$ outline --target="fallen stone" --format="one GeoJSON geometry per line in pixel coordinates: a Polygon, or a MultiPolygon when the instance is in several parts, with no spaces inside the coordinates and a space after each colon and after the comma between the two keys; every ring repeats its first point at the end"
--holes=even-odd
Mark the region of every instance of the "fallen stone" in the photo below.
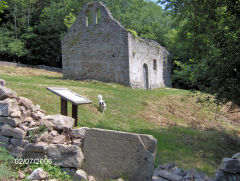
{"type": "Polygon", "coordinates": [[[176,174],[174,175],[178,175],[182,177],[184,176],[184,171],[176,166],[174,167],[170,169],[169,169],[171,173],[176,174]]]}
{"type": "Polygon", "coordinates": [[[159,177],[155,176],[153,176],[152,179],[152,181],[169,181],[169,180],[159,177]]]}
{"type": "Polygon", "coordinates": [[[0,80],[0,86],[5,86],[5,80],[1,79],[0,80]]]}
{"type": "Polygon", "coordinates": [[[26,140],[21,140],[13,138],[10,140],[10,142],[11,144],[16,147],[17,146],[26,147],[26,146],[29,142],[26,140]]]}
{"type": "Polygon", "coordinates": [[[18,118],[3,117],[0,117],[0,123],[8,124],[9,125],[15,127],[19,126],[21,124],[21,120],[18,118]]]}
{"type": "Polygon", "coordinates": [[[48,145],[48,144],[44,142],[40,142],[38,143],[31,143],[27,144],[26,149],[27,152],[40,152],[45,153],[47,151],[48,145]]]}
{"type": "Polygon", "coordinates": [[[27,98],[23,97],[19,97],[18,100],[19,104],[24,106],[27,110],[35,110],[35,107],[32,101],[27,98]]]}
{"type": "Polygon", "coordinates": [[[66,139],[65,140],[65,136],[64,135],[61,135],[54,137],[52,141],[53,141],[54,144],[64,144],[66,139]]]}
{"type": "Polygon", "coordinates": [[[240,173],[240,159],[226,158],[225,157],[222,161],[220,169],[226,172],[233,173],[240,173]]]}
{"type": "Polygon", "coordinates": [[[83,170],[85,170],[88,174],[92,175],[97,178],[95,179],[104,180],[121,177],[120,173],[125,174],[129,176],[129,180],[151,180],[154,170],[154,163],[157,141],[153,136],[147,135],[142,135],[130,133],[109,130],[99,129],[94,129],[96,128],[86,130],[85,135],[84,146],[83,150],[85,159],[83,166],[83,170]]]}
{"type": "Polygon", "coordinates": [[[48,158],[52,159],[53,163],[56,165],[63,167],[81,168],[81,165],[82,167],[84,157],[82,152],[80,148],[76,146],[72,145],[53,144],[50,144],[47,150],[47,154],[48,158]]]}
{"type": "Polygon", "coordinates": [[[185,173],[185,177],[190,178],[192,178],[196,180],[197,179],[201,179],[201,177],[197,170],[193,168],[186,170],[185,173]]]}
{"type": "Polygon", "coordinates": [[[7,148],[11,155],[15,157],[23,157],[24,155],[25,149],[23,147],[19,146],[13,146],[11,143],[7,148]]]}
{"type": "Polygon", "coordinates": [[[0,101],[0,116],[4,116],[6,117],[10,116],[11,113],[17,111],[19,111],[19,107],[17,101],[14,99],[10,99],[8,98],[2,101],[0,101]]]}
{"type": "Polygon", "coordinates": [[[23,122],[28,122],[29,123],[33,121],[33,118],[31,117],[25,117],[23,120],[23,122]]]}
{"type": "Polygon", "coordinates": [[[54,137],[59,135],[57,131],[55,130],[54,130],[50,132],[50,134],[53,138],[54,137]]]}
{"type": "Polygon", "coordinates": [[[25,125],[24,124],[20,124],[19,127],[21,129],[25,132],[27,132],[29,128],[25,125]]]}
{"type": "Polygon", "coordinates": [[[19,118],[20,119],[21,118],[21,114],[20,110],[18,110],[13,112],[10,114],[11,119],[12,118],[19,118]]]}
{"type": "Polygon", "coordinates": [[[39,111],[35,111],[33,112],[32,113],[32,117],[37,120],[40,120],[44,118],[45,116],[45,114],[39,111]]]}
{"type": "Polygon", "coordinates": [[[24,152],[27,144],[28,144],[28,141],[26,140],[21,140],[13,138],[10,141],[10,146],[9,144],[8,149],[13,156],[16,157],[22,157],[24,156],[24,152]]]}
{"type": "Polygon", "coordinates": [[[81,128],[72,129],[69,131],[69,135],[73,138],[84,138],[85,134],[86,133],[84,132],[90,128],[85,127],[81,127],[81,128]]]}
{"type": "Polygon", "coordinates": [[[34,170],[27,178],[27,179],[32,180],[47,180],[48,178],[48,173],[46,172],[41,168],[38,168],[34,170]]]}
{"type": "Polygon", "coordinates": [[[20,179],[24,179],[26,176],[24,172],[23,171],[19,171],[18,174],[18,178],[20,179]]]}
{"type": "Polygon", "coordinates": [[[70,130],[74,125],[74,121],[76,121],[72,118],[67,116],[59,115],[48,115],[50,116],[46,116],[42,119],[41,120],[41,125],[43,121],[45,124],[46,122],[50,123],[48,122],[53,123],[49,125],[53,125],[53,128],[57,130],[66,130],[64,131],[70,130]]]}
{"type": "Polygon", "coordinates": [[[171,173],[165,170],[159,170],[158,172],[158,176],[168,180],[175,181],[181,181],[182,179],[182,177],[171,173]]]}
{"type": "Polygon", "coordinates": [[[25,132],[19,128],[14,128],[9,125],[6,124],[2,126],[1,134],[4,136],[9,136],[17,139],[21,139],[21,140],[25,138],[26,134],[26,132],[25,132]]]}
{"type": "Polygon", "coordinates": [[[0,100],[2,100],[8,98],[16,98],[17,96],[16,92],[15,92],[8,88],[4,86],[0,85],[0,100]]]}
{"type": "Polygon", "coordinates": [[[10,141],[9,137],[1,136],[0,134],[0,146],[4,148],[7,148],[9,143],[9,139],[10,141]]]}
{"type": "Polygon", "coordinates": [[[28,126],[29,127],[31,128],[36,126],[37,124],[37,122],[31,121],[28,126]]]}
{"type": "Polygon", "coordinates": [[[37,159],[37,158],[40,159],[44,159],[46,156],[46,147],[48,147],[47,143],[41,142],[37,142],[39,143],[29,143],[26,148],[24,154],[24,158],[37,159]]]}
{"type": "Polygon", "coordinates": [[[84,144],[84,139],[75,139],[72,141],[72,145],[75,145],[81,148],[83,148],[84,144]]]}
{"type": "MultiPolygon", "coordinates": [[[[31,110],[23,110],[22,113],[23,117],[27,118],[25,117],[31,117],[32,115],[32,114],[31,110]]],[[[20,109],[21,111],[21,108],[20,109]]]]}
{"type": "Polygon", "coordinates": [[[40,141],[47,142],[49,141],[48,136],[49,135],[48,131],[45,131],[40,137],[40,141]]]}
{"type": "Polygon", "coordinates": [[[159,176],[159,173],[158,172],[162,170],[167,170],[167,171],[175,167],[175,164],[171,163],[166,163],[168,164],[162,164],[157,167],[154,172],[153,176],[159,176]]]}
{"type": "Polygon", "coordinates": [[[88,181],[88,178],[86,172],[84,170],[78,169],[80,170],[77,170],[73,177],[73,180],[84,181],[88,181]]]}
{"type": "Polygon", "coordinates": [[[45,126],[47,128],[49,129],[47,130],[53,130],[54,126],[54,125],[51,121],[43,119],[40,120],[40,125],[45,126]]]}

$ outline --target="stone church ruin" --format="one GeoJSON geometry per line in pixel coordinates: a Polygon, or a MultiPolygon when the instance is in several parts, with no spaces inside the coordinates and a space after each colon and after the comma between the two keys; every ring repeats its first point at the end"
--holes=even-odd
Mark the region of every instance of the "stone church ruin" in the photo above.
{"type": "Polygon", "coordinates": [[[164,86],[171,86],[171,66],[168,57],[169,54],[167,50],[156,42],[155,41],[145,40],[135,36],[124,28],[119,22],[115,20],[105,5],[98,1],[94,1],[85,5],[72,26],[62,41],[62,58],[63,74],[64,78],[69,79],[84,80],[91,79],[108,82],[115,82],[130,86],[133,88],[139,88],[152,89],[164,86]]]}

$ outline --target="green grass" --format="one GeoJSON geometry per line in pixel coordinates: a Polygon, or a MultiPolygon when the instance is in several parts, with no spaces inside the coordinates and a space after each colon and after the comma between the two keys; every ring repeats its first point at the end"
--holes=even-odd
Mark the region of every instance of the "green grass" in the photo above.
{"type": "Polygon", "coordinates": [[[13,178],[17,175],[16,174],[15,169],[12,167],[10,166],[13,165],[14,161],[14,157],[11,156],[6,149],[0,146],[0,180],[10,178],[8,179],[13,178]]]}
{"type": "MultiPolygon", "coordinates": [[[[106,83],[90,81],[88,82],[84,81],[62,80],[62,74],[35,69],[4,67],[0,67],[0,78],[6,80],[6,86],[16,91],[19,96],[23,96],[32,100],[35,104],[39,104],[48,114],[60,114],[60,101],[59,97],[48,91],[45,87],[66,87],[84,96],[93,101],[92,105],[83,105],[79,106],[79,126],[83,126],[117,130],[137,133],[152,134],[158,141],[156,159],[156,166],[162,163],[174,162],[180,167],[184,169],[194,167],[212,176],[220,165],[221,161],[224,157],[229,157],[240,150],[239,137],[240,127],[223,120],[214,121],[214,107],[205,107],[195,103],[195,99],[189,96],[189,91],[184,90],[163,88],[151,91],[143,90],[136,90],[114,83],[106,83]],[[97,95],[102,94],[104,99],[107,103],[107,110],[103,116],[98,110],[98,104],[97,95]],[[197,113],[193,112],[202,107],[197,113]]],[[[71,116],[71,105],[68,103],[68,108],[69,116],[71,116]]]]}

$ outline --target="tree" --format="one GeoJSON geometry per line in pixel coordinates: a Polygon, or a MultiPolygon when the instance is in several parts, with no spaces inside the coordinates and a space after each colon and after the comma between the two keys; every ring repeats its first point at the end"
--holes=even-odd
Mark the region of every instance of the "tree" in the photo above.
{"type": "Polygon", "coordinates": [[[187,42],[182,42],[184,46],[177,47],[177,49],[185,52],[183,55],[176,51],[181,68],[176,72],[177,78],[184,78],[190,88],[199,89],[214,94],[216,97],[217,101],[224,102],[231,101],[240,106],[240,99],[239,95],[240,89],[240,53],[239,49],[240,45],[240,0],[231,0],[227,1],[223,0],[208,1],[204,0],[161,0],[160,2],[166,5],[166,8],[170,10],[174,16],[183,22],[183,25],[178,33],[177,37],[182,37],[175,40],[180,44],[182,39],[187,39],[187,42]],[[181,77],[181,73],[186,76],[181,77]]]}

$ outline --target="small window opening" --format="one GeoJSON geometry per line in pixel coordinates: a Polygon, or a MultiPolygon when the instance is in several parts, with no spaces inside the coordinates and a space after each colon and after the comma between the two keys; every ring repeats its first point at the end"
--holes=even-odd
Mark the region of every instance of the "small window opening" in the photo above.
{"type": "Polygon", "coordinates": [[[96,24],[99,24],[101,19],[101,11],[98,9],[96,9],[96,24]]]}
{"type": "Polygon", "coordinates": [[[153,60],[153,70],[157,70],[157,61],[155,60],[153,60]]]}
{"type": "Polygon", "coordinates": [[[86,11],[85,15],[86,17],[86,27],[90,26],[92,23],[92,15],[91,11],[86,11]]]}

